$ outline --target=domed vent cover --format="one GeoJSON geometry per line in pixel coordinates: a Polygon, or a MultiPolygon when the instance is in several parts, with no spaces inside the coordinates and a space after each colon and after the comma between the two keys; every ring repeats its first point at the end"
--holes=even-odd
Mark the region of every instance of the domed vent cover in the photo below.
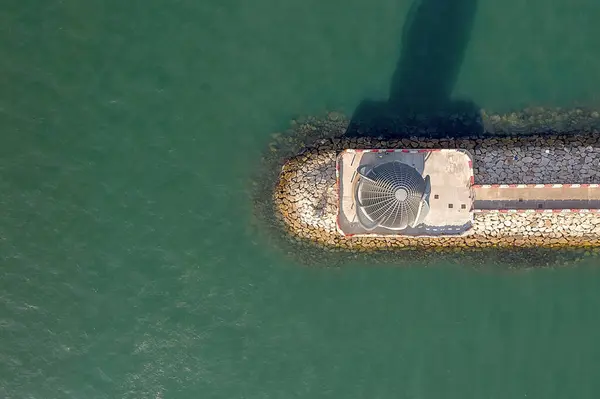
{"type": "Polygon", "coordinates": [[[378,227],[394,230],[400,230],[420,224],[429,210],[428,199],[430,190],[429,175],[424,179],[415,168],[398,161],[384,163],[373,167],[365,165],[358,168],[359,178],[355,188],[355,200],[357,207],[357,216],[360,223],[366,230],[372,230],[378,227]]]}

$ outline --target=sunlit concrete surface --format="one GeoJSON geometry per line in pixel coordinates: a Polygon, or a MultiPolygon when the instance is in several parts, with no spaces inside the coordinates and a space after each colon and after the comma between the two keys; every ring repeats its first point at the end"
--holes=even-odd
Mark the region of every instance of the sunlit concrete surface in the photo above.
{"type": "Polygon", "coordinates": [[[472,160],[470,154],[461,150],[432,150],[381,150],[374,152],[368,151],[345,150],[338,156],[339,190],[339,204],[338,227],[343,235],[387,235],[432,236],[460,235],[468,232],[472,224],[473,197],[471,188],[472,178],[472,160]],[[358,178],[358,167],[364,165],[374,166],[391,161],[400,161],[413,167],[423,176],[429,175],[431,183],[430,211],[420,226],[399,231],[391,230],[379,227],[371,231],[365,230],[357,220],[354,196],[355,185],[358,178]]]}
{"type": "Polygon", "coordinates": [[[474,205],[476,209],[488,210],[497,209],[600,209],[600,187],[596,185],[581,185],[577,184],[569,185],[556,184],[545,185],[475,186],[473,190],[475,198],[474,205]]]}

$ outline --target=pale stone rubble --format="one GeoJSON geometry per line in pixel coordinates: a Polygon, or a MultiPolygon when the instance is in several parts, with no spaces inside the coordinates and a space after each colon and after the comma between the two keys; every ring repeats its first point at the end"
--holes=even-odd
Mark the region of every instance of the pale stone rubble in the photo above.
{"type": "Polygon", "coordinates": [[[547,184],[600,183],[600,136],[596,131],[581,136],[573,135],[463,139],[432,139],[425,141],[407,139],[386,141],[366,138],[352,139],[331,139],[323,140],[302,154],[291,159],[284,165],[274,197],[275,207],[290,233],[299,240],[306,239],[328,247],[345,248],[359,251],[377,248],[432,247],[473,247],[518,246],[522,247],[553,246],[600,246],[600,213],[595,212],[573,213],[541,213],[533,211],[524,213],[498,213],[494,212],[474,213],[472,234],[462,237],[414,238],[402,237],[343,237],[336,231],[337,195],[335,172],[336,155],[344,148],[460,148],[469,150],[474,157],[475,184],[547,184]]]}
{"type": "Polygon", "coordinates": [[[600,213],[543,213],[529,212],[527,213],[484,213],[476,214],[474,221],[475,234],[490,237],[522,236],[528,238],[543,237],[551,242],[568,244],[568,237],[597,239],[600,235],[600,213]]]}

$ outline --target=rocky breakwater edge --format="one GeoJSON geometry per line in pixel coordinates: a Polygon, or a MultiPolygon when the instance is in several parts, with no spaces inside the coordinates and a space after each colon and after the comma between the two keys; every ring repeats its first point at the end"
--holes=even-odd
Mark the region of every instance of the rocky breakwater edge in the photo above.
{"type": "MultiPolygon", "coordinates": [[[[447,148],[466,149],[473,155],[475,184],[489,185],[500,184],[547,184],[600,183],[600,120],[594,111],[583,114],[589,124],[573,118],[577,131],[570,131],[565,125],[565,115],[559,115],[560,123],[553,128],[548,121],[538,124],[530,123],[528,132],[523,132],[523,117],[505,116],[492,116],[484,118],[485,131],[482,135],[458,138],[443,138],[411,136],[405,138],[388,140],[369,137],[347,138],[343,136],[349,121],[340,113],[331,113],[325,118],[309,118],[303,121],[294,121],[290,130],[283,135],[275,135],[270,151],[271,167],[274,160],[279,159],[281,171],[275,179],[270,199],[263,202],[263,212],[269,208],[274,216],[272,220],[296,247],[317,247],[328,253],[358,254],[379,252],[416,251],[420,254],[427,253],[478,251],[491,248],[531,249],[542,248],[578,248],[587,254],[597,254],[600,247],[600,213],[594,211],[582,212],[483,212],[474,214],[473,227],[469,235],[460,237],[343,237],[336,231],[337,199],[335,164],[337,154],[345,148],[447,148]],[[519,121],[518,137],[506,127],[513,120],[519,121]],[[291,155],[294,145],[299,154],[291,155]],[[281,157],[287,147],[287,156],[281,157]]],[[[583,112],[569,111],[571,115],[580,116],[583,112]]],[[[545,115],[554,115],[555,111],[546,111],[545,115]]]]}

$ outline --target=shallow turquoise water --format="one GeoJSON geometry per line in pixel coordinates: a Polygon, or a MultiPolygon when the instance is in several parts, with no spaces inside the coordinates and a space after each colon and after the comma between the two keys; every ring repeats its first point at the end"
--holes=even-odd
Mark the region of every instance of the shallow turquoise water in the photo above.
{"type": "MultiPolygon", "coordinates": [[[[507,398],[597,398],[600,392],[596,376],[600,358],[596,337],[600,335],[600,271],[591,261],[576,268],[517,272],[481,272],[441,263],[427,268],[392,268],[355,264],[339,269],[313,269],[299,266],[253,235],[247,182],[272,133],[286,127],[290,118],[335,109],[351,114],[363,98],[386,99],[400,54],[405,22],[410,20],[411,1],[224,0],[182,1],[55,1],[7,0],[0,8],[0,277],[0,396],[8,398],[507,398]]],[[[453,98],[463,98],[492,111],[503,112],[531,105],[600,107],[600,3],[593,0],[479,1],[476,5],[464,50],[451,86],[453,98]]]]}

